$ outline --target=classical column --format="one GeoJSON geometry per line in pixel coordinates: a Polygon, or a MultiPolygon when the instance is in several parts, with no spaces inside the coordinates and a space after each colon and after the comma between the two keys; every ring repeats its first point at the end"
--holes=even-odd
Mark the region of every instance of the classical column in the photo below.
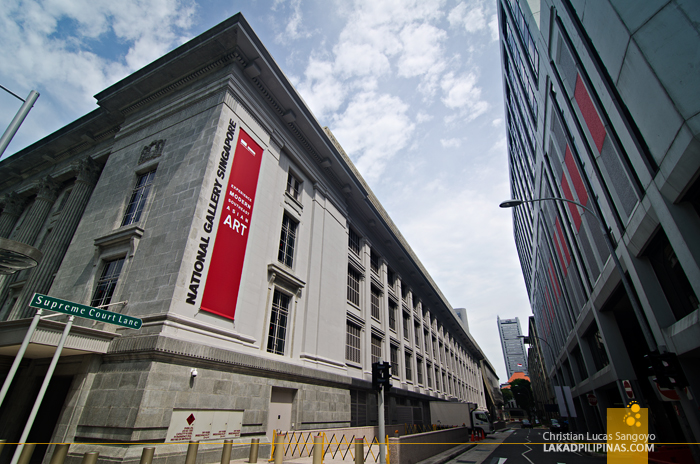
{"type": "Polygon", "coordinates": [[[50,288],[53,280],[53,276],[59,268],[89,200],[100,173],[100,166],[89,157],[78,162],[76,167],[77,177],[73,189],[70,193],[68,200],[42,251],[43,255],[42,259],[38,266],[31,271],[19,297],[10,313],[9,320],[31,317],[33,310],[27,306],[35,292],[46,294],[50,288]]]}
{"type": "MultiPolygon", "coordinates": [[[[56,199],[59,185],[48,175],[39,182],[38,186],[39,190],[36,198],[19,229],[18,229],[13,240],[29,245],[33,245],[37,237],[51,210],[51,208],[56,199]]],[[[5,301],[9,293],[9,287],[11,283],[15,282],[19,272],[11,275],[0,276],[0,305],[5,301]]],[[[5,320],[10,308],[4,312],[0,314],[0,321],[5,320]]]]}
{"type": "Polygon", "coordinates": [[[22,213],[25,205],[25,200],[20,197],[14,192],[6,195],[0,200],[4,205],[4,207],[0,216],[0,238],[8,238],[19,217],[22,213]]]}

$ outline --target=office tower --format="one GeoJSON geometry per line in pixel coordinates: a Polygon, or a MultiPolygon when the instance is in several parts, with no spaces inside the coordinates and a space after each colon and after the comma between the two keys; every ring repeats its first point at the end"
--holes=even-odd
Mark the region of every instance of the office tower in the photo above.
{"type": "Polygon", "coordinates": [[[700,290],[700,138],[700,86],[696,85],[700,40],[698,3],[689,1],[641,2],[626,0],[579,1],[575,0],[498,0],[509,165],[512,197],[527,202],[513,208],[514,237],[539,337],[552,349],[543,349],[547,370],[555,385],[571,388],[574,410],[560,413],[572,416],[572,425],[580,430],[605,431],[605,408],[621,407],[635,400],[650,409],[650,429],[661,441],[682,438],[691,443],[700,439],[697,411],[700,380],[696,368],[700,349],[698,297],[700,290]],[[683,394],[675,400],[659,385],[669,376],[657,368],[649,372],[649,356],[665,351],[680,388],[687,387],[693,398],[683,394]],[[630,284],[626,289],[620,268],[630,284]]]}
{"type": "Polygon", "coordinates": [[[508,379],[510,379],[515,372],[522,372],[528,376],[527,363],[527,355],[524,345],[519,320],[517,317],[512,319],[502,319],[497,316],[497,322],[508,379]]]}

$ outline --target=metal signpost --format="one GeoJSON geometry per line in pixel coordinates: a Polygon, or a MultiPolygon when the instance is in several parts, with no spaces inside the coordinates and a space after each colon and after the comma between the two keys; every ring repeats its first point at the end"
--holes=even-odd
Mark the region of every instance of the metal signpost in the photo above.
{"type": "Polygon", "coordinates": [[[3,398],[10,384],[18,366],[31,339],[43,310],[53,311],[70,315],[54,354],[43,383],[19,441],[12,459],[11,464],[17,464],[34,421],[66,341],[75,317],[80,317],[139,330],[143,324],[141,319],[52,297],[46,295],[35,293],[28,305],[38,309],[13,364],[13,370],[9,373],[2,390],[3,398]]]}

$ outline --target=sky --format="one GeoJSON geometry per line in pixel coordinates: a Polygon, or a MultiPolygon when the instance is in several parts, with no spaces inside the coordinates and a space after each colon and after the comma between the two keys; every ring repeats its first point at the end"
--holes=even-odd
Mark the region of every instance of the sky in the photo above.
{"type": "MultiPolygon", "coordinates": [[[[331,129],[452,306],[467,308],[470,330],[504,383],[507,379],[495,317],[519,317],[524,333],[531,312],[513,239],[511,212],[497,206],[510,197],[495,0],[234,0],[3,0],[0,15],[0,84],[24,99],[33,88],[41,95],[3,156],[9,156],[97,108],[93,95],[240,11],[320,122],[331,129]]],[[[5,129],[23,102],[0,89],[0,127],[5,129]]]]}

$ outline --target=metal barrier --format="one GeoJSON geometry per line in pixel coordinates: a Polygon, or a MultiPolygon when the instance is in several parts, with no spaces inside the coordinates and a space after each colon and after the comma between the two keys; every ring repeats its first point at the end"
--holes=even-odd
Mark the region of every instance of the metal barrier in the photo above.
{"type": "MultiPolygon", "coordinates": [[[[321,436],[322,458],[329,454],[333,459],[345,459],[356,460],[357,449],[355,441],[360,440],[364,447],[367,447],[364,456],[360,456],[364,462],[370,461],[375,463],[379,462],[379,442],[376,437],[372,440],[368,442],[365,436],[357,437],[354,435],[348,437],[344,434],[338,437],[333,433],[330,438],[324,431],[317,436],[321,436]],[[371,455],[371,461],[368,459],[371,455]]],[[[279,443],[284,443],[282,452],[282,456],[289,458],[304,457],[312,457],[315,443],[314,436],[318,432],[297,431],[299,432],[286,432],[287,441],[279,443]]],[[[273,430],[273,437],[271,457],[269,461],[275,460],[276,450],[278,446],[276,437],[282,435],[273,430]]],[[[388,444],[388,435],[386,438],[388,444]]]]}

